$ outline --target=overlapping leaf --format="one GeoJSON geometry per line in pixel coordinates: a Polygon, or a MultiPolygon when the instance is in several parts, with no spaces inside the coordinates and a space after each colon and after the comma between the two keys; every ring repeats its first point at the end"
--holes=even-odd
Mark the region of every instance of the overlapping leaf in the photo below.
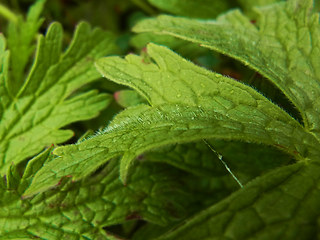
{"type": "MultiPolygon", "coordinates": [[[[139,31],[149,31],[168,34],[199,43],[206,47],[220,51],[244,62],[266,76],[278,86],[296,106],[302,116],[306,131],[318,138],[319,110],[318,102],[319,94],[318,54],[319,46],[319,18],[317,14],[310,15],[311,1],[288,1],[288,3],[275,5],[260,10],[261,17],[258,23],[259,29],[255,28],[240,12],[234,11],[222,16],[215,22],[201,22],[166,16],[151,20],[146,20],[135,28],[139,31]],[[289,30],[292,35],[288,36],[289,30]]],[[[317,235],[317,224],[319,213],[319,168],[318,157],[313,157],[315,161],[298,163],[278,170],[264,176],[247,185],[244,189],[232,195],[220,203],[215,205],[181,225],[178,229],[167,233],[158,239],[176,239],[177,237],[185,239],[315,239],[317,235]]]]}
{"type": "Polygon", "coordinates": [[[147,0],[152,4],[157,7],[165,11],[178,15],[191,17],[206,18],[214,18],[220,13],[227,10],[230,4],[230,1],[221,1],[203,0],[197,1],[187,0],[183,1],[175,0],[147,0]]]}
{"type": "Polygon", "coordinates": [[[320,193],[319,189],[320,177],[320,166],[318,162],[301,162],[278,169],[257,179],[241,190],[219,203],[200,213],[184,223],[177,229],[158,238],[159,240],[180,239],[193,240],[200,239],[206,240],[219,239],[253,239],[283,239],[287,240],[302,239],[316,239],[317,233],[317,220],[320,213],[320,193]]]}
{"type": "MultiPolygon", "coordinates": [[[[223,161],[227,163],[241,183],[245,183],[273,168],[287,164],[291,161],[290,157],[282,152],[272,148],[263,145],[259,145],[251,143],[223,141],[224,140],[210,140],[209,144],[216,150],[216,154],[203,142],[171,145],[163,148],[153,150],[139,156],[138,159],[145,159],[149,161],[164,162],[181,169],[199,176],[207,176],[208,177],[224,175],[228,172],[224,167],[222,162],[218,158],[217,154],[223,156],[223,161]],[[249,164],[251,168],[247,168],[249,164]]],[[[115,97],[118,103],[125,107],[133,106],[144,103],[142,97],[132,90],[124,90],[122,91],[116,92],[115,97]]]]}
{"type": "Polygon", "coordinates": [[[8,77],[8,68],[9,56],[9,52],[4,48],[6,48],[6,44],[4,36],[1,33],[0,36],[0,82],[5,84],[0,84],[0,94],[1,98],[0,107],[0,115],[1,117],[6,107],[10,102],[11,99],[7,89],[5,86],[7,85],[6,81],[8,77]]]}
{"type": "Polygon", "coordinates": [[[211,149],[202,142],[195,143],[181,144],[171,145],[163,149],[157,149],[142,155],[142,157],[152,161],[159,162],[165,162],[176,167],[184,170],[199,176],[204,177],[221,176],[226,174],[226,170],[220,162],[216,155],[211,151],[211,149]]]}
{"type": "Polygon", "coordinates": [[[124,108],[125,108],[138,105],[139,104],[144,104],[146,103],[145,99],[141,97],[138,93],[132,90],[122,90],[115,92],[114,97],[117,103],[124,108]]]}
{"type": "MultiPolygon", "coordinates": [[[[8,88],[8,83],[11,79],[8,74],[8,53],[2,53],[2,67],[0,87],[1,98],[0,125],[0,173],[5,173],[8,167],[12,162],[17,163],[37,153],[46,146],[56,143],[61,143],[72,137],[73,133],[69,130],[60,130],[60,128],[70,123],[91,118],[97,115],[110,101],[110,97],[105,94],[100,94],[94,90],[75,95],[75,91],[84,85],[100,77],[93,65],[94,60],[115,50],[112,35],[99,29],[92,29],[86,22],[78,25],[69,48],[61,55],[62,41],[62,29],[59,23],[53,23],[49,28],[45,37],[40,35],[38,39],[38,44],[35,61],[30,72],[16,96],[12,97],[8,88]]],[[[4,45],[3,38],[0,45],[4,45]]]]}
{"type": "Polygon", "coordinates": [[[21,180],[15,169],[7,174],[7,185],[1,180],[0,197],[1,208],[0,213],[0,237],[7,239],[17,239],[37,237],[44,239],[109,239],[101,228],[134,219],[143,219],[153,223],[164,225],[175,221],[183,217],[190,202],[185,200],[186,198],[191,200],[190,196],[183,190],[181,184],[176,181],[179,175],[178,171],[161,164],[139,163],[135,172],[132,176],[130,183],[125,187],[118,178],[119,165],[117,160],[113,161],[101,172],[92,177],[76,183],[66,182],[68,177],[61,179],[56,189],[38,195],[32,198],[21,199],[21,195],[32,180],[33,176],[45,161],[52,161],[51,148],[30,161],[21,180]]]}
{"type": "Polygon", "coordinates": [[[30,8],[25,20],[22,16],[18,16],[16,21],[10,21],[8,25],[8,46],[10,50],[10,70],[9,72],[10,80],[7,87],[10,94],[12,98],[14,98],[23,84],[25,76],[26,68],[27,64],[31,62],[30,58],[36,46],[35,42],[38,31],[44,19],[40,18],[41,13],[44,7],[45,0],[37,0],[34,5],[30,7],[30,8]]]}
{"type": "Polygon", "coordinates": [[[273,148],[267,146],[250,143],[226,141],[222,140],[207,140],[208,144],[210,144],[210,148],[203,142],[171,145],[165,148],[158,149],[148,152],[140,157],[138,158],[145,158],[149,160],[160,162],[165,162],[171,165],[202,177],[222,176],[228,173],[224,166],[223,162],[231,169],[233,173],[243,185],[254,178],[263,174],[270,170],[287,164],[292,161],[292,158],[284,153],[273,148]],[[222,158],[223,163],[219,158],[222,158]],[[215,152],[210,149],[213,148],[215,152]]]}
{"type": "Polygon", "coordinates": [[[221,52],[243,62],[271,80],[289,98],[299,111],[302,116],[305,128],[319,137],[320,127],[320,98],[320,63],[319,58],[320,38],[319,15],[311,12],[312,0],[291,0],[286,3],[281,3],[259,9],[259,18],[256,26],[238,10],[233,11],[221,16],[215,21],[199,21],[190,19],[167,16],[160,16],[155,19],[144,20],[133,29],[138,32],[151,32],[171,35],[200,44],[205,47],[221,52]]]}
{"type": "Polygon", "coordinates": [[[319,157],[318,141],[311,135],[304,131],[303,127],[288,114],[250,87],[231,79],[196,66],[180,57],[165,47],[149,44],[147,51],[149,56],[155,63],[146,63],[142,57],[129,55],[124,59],[117,57],[102,58],[97,64],[99,70],[107,77],[118,83],[126,85],[135,89],[150,102],[152,106],[142,105],[130,108],[119,114],[107,128],[100,134],[78,144],[57,148],[55,153],[63,158],[50,162],[39,171],[32,186],[28,190],[30,194],[42,191],[55,184],[61,177],[71,174],[74,180],[80,179],[87,175],[109,159],[122,155],[120,174],[123,181],[125,181],[132,161],[138,155],[153,148],[177,142],[186,142],[207,138],[236,139],[267,144],[279,147],[298,159],[319,157]]]}
{"type": "Polygon", "coordinates": [[[273,4],[277,2],[284,1],[282,0],[238,0],[238,2],[243,10],[246,14],[247,15],[249,15],[249,17],[256,17],[257,13],[255,12],[255,8],[273,4]]]}
{"type": "MultiPolygon", "coordinates": [[[[286,3],[277,4],[260,10],[259,30],[237,10],[222,16],[215,22],[200,22],[182,18],[164,17],[157,20],[148,20],[138,25],[137,29],[167,33],[189,40],[230,55],[246,63],[274,82],[287,96],[301,113],[304,125],[252,88],[234,80],[211,72],[196,66],[166,48],[151,44],[146,49],[147,56],[128,55],[125,59],[114,57],[103,58],[97,62],[98,69],[105,77],[134,89],[150,103],[130,107],[117,116],[106,129],[76,144],[57,148],[54,153],[59,156],[33,168],[34,160],[30,162],[21,182],[18,173],[13,167],[7,174],[7,186],[2,187],[3,210],[0,215],[7,238],[43,237],[104,239],[107,235],[100,231],[102,227],[141,217],[152,223],[166,223],[182,207],[174,201],[187,203],[188,197],[182,190],[188,181],[180,177],[177,183],[178,171],[153,162],[137,163],[135,171],[128,175],[128,170],[135,158],[152,158],[155,152],[139,155],[152,149],[175,143],[183,143],[203,139],[242,140],[277,147],[300,162],[271,172],[249,183],[242,189],[163,235],[160,239],[314,239],[319,235],[320,183],[319,117],[318,98],[320,91],[317,59],[319,47],[319,28],[318,15],[308,15],[311,1],[291,0],[286,3]],[[120,167],[115,159],[100,173],[87,177],[107,161],[122,155],[120,167]],[[128,186],[124,186],[117,177],[118,171],[128,186]],[[59,191],[53,189],[33,197],[36,193],[60,186],[59,191]],[[82,181],[64,183],[69,179],[82,181]],[[4,222],[1,214],[10,221],[4,222]],[[20,199],[21,194],[26,197],[31,199],[20,199]],[[290,32],[295,36],[284,36],[290,32]]],[[[158,155],[156,160],[169,157],[163,160],[188,171],[202,176],[196,181],[191,177],[187,187],[194,186],[192,199],[204,205],[208,204],[207,199],[195,191],[202,183],[206,187],[213,182],[203,176],[206,161],[202,159],[195,165],[198,169],[191,169],[194,162],[188,160],[188,152],[178,149],[168,154],[158,155]]],[[[76,75],[69,73],[60,78],[51,77],[44,81],[36,81],[47,66],[36,65],[18,96],[26,99],[34,92],[38,97],[56,82],[67,82],[76,75]]],[[[8,55],[4,47],[4,40],[0,39],[1,72],[0,79],[4,83],[0,89],[6,97],[6,89],[8,55]]],[[[59,26],[55,24],[46,36],[47,43],[39,41],[47,49],[38,55],[38,59],[51,52],[55,45],[54,36],[59,36],[59,26]]],[[[66,98],[73,91],[68,88],[60,94],[66,98]]],[[[58,56],[52,53],[52,62],[60,61],[58,56]]],[[[159,228],[156,233],[147,236],[159,236],[159,228]]],[[[82,73],[77,79],[83,83],[82,73]]],[[[214,170],[215,166],[210,163],[209,167],[214,170]]],[[[65,61],[66,69],[71,68],[65,61]]],[[[214,184],[221,180],[218,176],[214,184]]],[[[78,99],[77,95],[70,99],[78,99]]],[[[193,155],[192,148],[188,148],[193,155]]]]}
{"type": "Polygon", "coordinates": [[[168,35],[157,35],[150,33],[142,33],[136,35],[131,38],[130,42],[133,47],[140,51],[141,49],[143,53],[143,51],[146,45],[150,42],[160,45],[164,45],[168,47],[176,52],[189,59],[194,59],[197,57],[202,56],[210,51],[210,50],[204,48],[194,43],[176,38],[168,35]]]}

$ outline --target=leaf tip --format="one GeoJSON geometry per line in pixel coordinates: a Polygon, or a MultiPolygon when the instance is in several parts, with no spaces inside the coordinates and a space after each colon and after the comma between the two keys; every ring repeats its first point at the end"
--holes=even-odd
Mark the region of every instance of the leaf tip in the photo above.
{"type": "Polygon", "coordinates": [[[58,147],[52,151],[52,155],[53,154],[57,156],[59,156],[63,155],[64,149],[63,151],[63,147],[58,147]]]}

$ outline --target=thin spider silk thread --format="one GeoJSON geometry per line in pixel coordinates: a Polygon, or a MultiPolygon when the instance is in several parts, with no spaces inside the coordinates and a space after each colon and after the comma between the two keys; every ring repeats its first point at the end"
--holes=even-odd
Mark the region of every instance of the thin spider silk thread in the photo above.
{"type": "Polygon", "coordinates": [[[209,147],[211,151],[215,153],[218,158],[222,163],[226,169],[231,175],[234,179],[239,185],[242,189],[243,187],[243,186],[239,179],[235,176],[231,170],[223,159],[223,156],[217,152],[207,140],[203,139],[204,143],[209,147]]]}

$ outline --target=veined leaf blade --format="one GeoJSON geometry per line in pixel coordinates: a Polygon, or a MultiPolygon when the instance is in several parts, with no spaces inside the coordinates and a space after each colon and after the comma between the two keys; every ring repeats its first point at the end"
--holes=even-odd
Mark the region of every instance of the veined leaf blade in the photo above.
{"type": "MultiPolygon", "coordinates": [[[[81,23],[77,26],[73,40],[66,53],[61,58],[62,27],[57,23],[52,23],[45,37],[40,35],[36,59],[28,78],[15,100],[8,103],[5,108],[1,117],[0,136],[0,172],[4,174],[12,162],[16,164],[29,157],[40,152],[43,148],[52,144],[64,142],[74,134],[69,130],[60,130],[60,128],[76,121],[89,119],[96,116],[104,108],[111,102],[111,96],[104,94],[100,94],[96,91],[90,91],[76,96],[74,92],[84,85],[94,81],[100,77],[93,64],[96,59],[109,53],[114,52],[116,48],[113,42],[113,36],[99,29],[93,29],[86,23],[81,23]]],[[[1,82],[2,88],[6,86],[5,82],[1,82]]]]}
{"type": "Polygon", "coordinates": [[[291,0],[286,3],[280,3],[259,9],[258,29],[247,18],[237,10],[233,11],[221,16],[215,21],[199,21],[185,18],[166,16],[160,16],[154,19],[145,20],[137,24],[133,30],[137,32],[151,32],[170,35],[197,43],[232,57],[251,67],[266,77],[282,90],[297,108],[302,116],[306,129],[319,137],[320,127],[320,107],[319,103],[320,89],[320,70],[319,60],[320,38],[319,15],[311,12],[312,0],[291,0]]]}
{"type": "Polygon", "coordinates": [[[320,193],[319,189],[320,169],[319,162],[301,162],[278,169],[249,183],[246,187],[233,194],[226,199],[193,217],[185,222],[175,230],[156,239],[167,240],[179,238],[189,240],[194,239],[253,239],[315,239],[317,232],[317,219],[320,213],[319,211],[320,207],[319,203],[320,193]]]}
{"type": "MultiPolygon", "coordinates": [[[[134,219],[142,219],[156,224],[165,225],[184,217],[185,209],[189,203],[184,199],[189,195],[185,190],[181,190],[182,185],[176,181],[179,175],[179,171],[162,164],[138,163],[137,169],[131,177],[132,181],[125,187],[118,178],[119,162],[115,160],[109,163],[100,173],[76,183],[66,182],[68,176],[62,179],[56,189],[36,196],[32,198],[21,198],[21,195],[45,160],[51,162],[54,157],[51,153],[52,149],[48,149],[28,163],[26,171],[21,179],[9,179],[10,182],[17,181],[16,187],[0,186],[0,201],[1,205],[0,216],[0,234],[7,239],[29,237],[37,237],[54,239],[59,238],[84,239],[101,239],[97,237],[105,235],[102,239],[108,239],[101,229],[106,226],[122,223],[134,219]]],[[[13,178],[15,174],[7,174],[7,178],[13,178]]]]}
{"type": "Polygon", "coordinates": [[[15,97],[24,83],[24,79],[26,71],[26,67],[35,48],[34,39],[35,41],[39,29],[43,21],[40,15],[44,7],[46,0],[37,0],[30,8],[28,12],[27,16],[25,20],[20,16],[16,22],[10,22],[8,28],[8,44],[10,51],[10,64],[11,68],[10,73],[10,80],[8,83],[8,89],[11,96],[15,97]]]}
{"type": "Polygon", "coordinates": [[[34,194],[39,191],[43,191],[56,183],[63,176],[71,174],[75,181],[82,178],[110,159],[120,155],[124,156],[122,162],[120,172],[122,180],[126,181],[128,170],[134,158],[145,151],[172,143],[180,143],[213,138],[261,143],[278,147],[290,154],[297,159],[310,158],[319,158],[318,141],[311,135],[304,131],[301,125],[285,112],[250,87],[236,81],[208,71],[196,66],[180,57],[167,48],[149,44],[148,50],[149,54],[157,64],[145,64],[140,57],[131,55],[125,59],[115,57],[105,58],[98,61],[97,65],[102,74],[115,82],[129,86],[141,93],[153,106],[141,105],[127,109],[116,117],[104,131],[78,144],[57,148],[54,153],[62,157],[49,163],[37,174],[33,183],[28,190],[28,194],[34,194]],[[185,68],[187,73],[182,74],[185,68]]]}

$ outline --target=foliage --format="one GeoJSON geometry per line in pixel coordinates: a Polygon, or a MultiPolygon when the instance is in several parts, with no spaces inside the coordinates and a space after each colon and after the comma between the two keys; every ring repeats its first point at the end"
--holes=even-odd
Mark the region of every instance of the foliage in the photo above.
{"type": "Polygon", "coordinates": [[[79,13],[96,11],[97,6],[119,9],[107,16],[98,9],[96,16],[78,24],[70,41],[72,21],[61,19],[66,31],[59,22],[47,23],[45,19],[59,18],[65,3],[55,3],[38,0],[30,8],[25,16],[14,13],[25,6],[15,1],[0,5],[0,14],[9,21],[0,37],[0,172],[3,177],[0,183],[0,239],[232,239],[320,239],[320,60],[320,35],[319,16],[311,0],[261,1],[240,0],[235,3],[205,0],[197,1],[157,1],[149,0],[97,1],[93,3],[80,3],[75,10],[70,10],[70,19],[78,19],[79,13]],[[45,35],[41,26],[44,22],[48,26],[45,35]],[[107,25],[101,22],[104,17],[111,21],[107,25]],[[236,6],[243,9],[225,11],[236,6]],[[136,34],[128,33],[132,25],[136,34]],[[163,15],[165,11],[179,16],[163,15]],[[141,55],[129,53],[133,49],[141,55]],[[91,24],[101,26],[92,29],[91,24]],[[44,3],[49,6],[44,12],[44,3]]]}

